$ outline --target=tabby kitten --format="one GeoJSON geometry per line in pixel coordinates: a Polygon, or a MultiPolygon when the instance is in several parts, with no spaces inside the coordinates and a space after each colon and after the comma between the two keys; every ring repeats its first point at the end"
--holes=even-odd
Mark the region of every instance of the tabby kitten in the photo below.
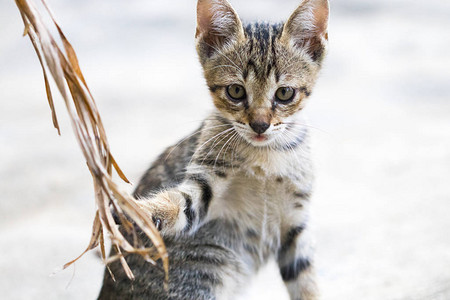
{"type": "Polygon", "coordinates": [[[203,123],[197,131],[163,153],[145,174],[135,192],[138,204],[152,216],[164,239],[169,252],[170,266],[168,291],[163,288],[163,272],[145,262],[139,255],[129,255],[127,260],[136,277],[136,281],[129,281],[118,262],[110,264],[115,280],[106,272],[99,299],[232,299],[241,292],[247,282],[269,258],[276,257],[283,280],[292,299],[317,299],[317,292],[313,268],[313,252],[308,224],[308,214],[313,177],[311,168],[307,128],[302,117],[305,100],[310,96],[324,57],[327,43],[328,0],[304,0],[284,24],[255,23],[244,25],[227,0],[198,0],[196,45],[202,67],[216,109],[203,123]]]}

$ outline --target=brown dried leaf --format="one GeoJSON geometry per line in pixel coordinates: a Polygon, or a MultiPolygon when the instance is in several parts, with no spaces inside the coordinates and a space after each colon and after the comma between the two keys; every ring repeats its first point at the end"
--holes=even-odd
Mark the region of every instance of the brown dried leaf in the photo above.
{"type": "MultiPolygon", "coordinates": [[[[75,52],[72,46],[57,23],[53,14],[44,0],[41,0],[54,25],[58,31],[59,37],[64,47],[64,53],[59,47],[55,39],[51,34],[36,8],[33,0],[15,0],[25,26],[24,34],[29,36],[38,57],[43,71],[47,97],[52,114],[53,125],[59,130],[59,126],[56,115],[51,88],[48,79],[48,73],[52,76],[61,95],[67,110],[76,139],[85,158],[87,167],[91,173],[93,179],[97,211],[94,221],[91,239],[86,249],[80,256],[64,265],[64,269],[74,263],[88,251],[100,246],[102,258],[107,263],[119,259],[125,272],[132,280],[134,276],[125,259],[125,255],[131,253],[139,254],[146,260],[157,267],[155,260],[161,259],[165,273],[165,287],[168,280],[168,258],[166,249],[162,239],[151,219],[136,203],[132,196],[120,190],[112,177],[113,167],[121,179],[129,183],[126,177],[111,154],[105,131],[94,99],[88,87],[75,52]],[[133,227],[127,218],[139,226],[152,242],[155,248],[146,248],[144,241],[138,239],[133,227]],[[104,229],[108,234],[118,255],[106,258],[104,243],[104,229]],[[126,238],[116,226],[112,213],[112,209],[118,215],[121,220],[125,220],[125,229],[128,233],[126,238]],[[126,239],[130,237],[134,238],[132,244],[126,239]]],[[[108,266],[107,267],[114,281],[114,276],[108,266]]]]}
{"type": "Polygon", "coordinates": [[[113,166],[120,178],[127,183],[131,183],[129,181],[118,165],[113,156],[114,155],[110,155],[110,159],[113,166]]]}
{"type": "MultiPolygon", "coordinates": [[[[79,259],[87,252],[97,247],[98,246],[100,241],[101,241],[100,237],[102,236],[102,225],[99,218],[99,214],[97,210],[94,220],[91,239],[87,247],[83,253],[73,260],[67,263],[63,266],[63,269],[65,269],[71,265],[79,259]]],[[[104,254],[102,251],[102,255],[104,254]]]]}

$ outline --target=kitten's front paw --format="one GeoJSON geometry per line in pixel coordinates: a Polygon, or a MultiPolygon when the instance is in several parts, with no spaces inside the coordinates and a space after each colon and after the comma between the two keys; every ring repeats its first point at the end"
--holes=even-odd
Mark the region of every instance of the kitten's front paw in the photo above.
{"type": "Polygon", "coordinates": [[[178,229],[177,226],[178,217],[180,209],[180,197],[177,192],[173,192],[167,191],[160,193],[153,197],[145,199],[138,200],[137,203],[148,215],[150,215],[156,228],[160,231],[162,235],[172,234],[176,233],[178,229]]]}

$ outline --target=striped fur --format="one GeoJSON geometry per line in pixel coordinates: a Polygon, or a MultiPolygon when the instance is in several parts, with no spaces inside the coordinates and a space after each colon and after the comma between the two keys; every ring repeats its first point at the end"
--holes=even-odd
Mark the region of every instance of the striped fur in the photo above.
{"type": "Polygon", "coordinates": [[[99,299],[233,299],[243,288],[242,284],[246,282],[273,256],[277,259],[282,277],[292,299],[317,299],[317,290],[314,279],[313,249],[309,229],[309,208],[313,177],[310,159],[309,136],[302,113],[305,100],[310,95],[326,49],[326,17],[328,13],[328,2],[323,0],[305,0],[285,24],[254,23],[243,26],[235,12],[226,0],[198,0],[197,50],[216,110],[208,116],[197,131],[161,154],[142,178],[135,192],[138,204],[152,216],[159,226],[169,252],[170,264],[170,279],[168,292],[163,289],[161,269],[150,266],[137,255],[128,255],[127,260],[137,279],[131,283],[126,277],[119,263],[112,263],[110,267],[115,276],[116,281],[106,272],[99,299]],[[226,88],[234,83],[242,86],[247,94],[238,100],[230,98],[226,88]],[[275,96],[279,87],[290,87],[294,92],[288,102],[275,96]]]}

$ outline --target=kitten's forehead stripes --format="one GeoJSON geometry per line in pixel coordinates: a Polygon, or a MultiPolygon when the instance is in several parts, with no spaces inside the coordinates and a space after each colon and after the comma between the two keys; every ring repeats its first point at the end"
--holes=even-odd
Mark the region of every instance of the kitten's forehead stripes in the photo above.
{"type": "Polygon", "coordinates": [[[278,83],[280,73],[276,64],[276,49],[275,47],[276,39],[280,37],[282,32],[283,23],[271,25],[267,23],[251,23],[244,27],[244,31],[248,41],[248,51],[250,59],[249,59],[246,67],[245,65],[243,74],[244,80],[247,78],[249,70],[252,68],[257,79],[264,82],[270,74],[273,68],[275,70],[276,80],[278,83]]]}

